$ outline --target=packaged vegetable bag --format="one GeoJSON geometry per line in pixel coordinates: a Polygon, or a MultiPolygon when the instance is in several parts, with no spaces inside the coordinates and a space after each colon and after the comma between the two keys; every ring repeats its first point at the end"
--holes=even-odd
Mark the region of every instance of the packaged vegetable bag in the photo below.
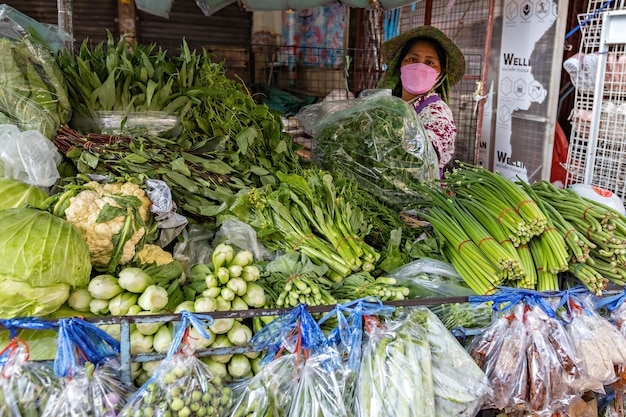
{"type": "Polygon", "coordinates": [[[239,391],[241,395],[233,401],[236,405],[228,416],[261,416],[316,417],[347,417],[348,413],[343,401],[341,378],[343,371],[343,364],[336,350],[331,348],[318,324],[302,304],[287,313],[280,316],[265,327],[253,337],[252,343],[268,352],[262,361],[263,367],[257,375],[239,391]],[[255,391],[257,384],[265,385],[269,400],[264,408],[257,409],[249,398],[255,391]],[[262,378],[281,382],[271,385],[262,378]],[[286,391],[275,391],[279,386],[288,387],[286,391]],[[292,366],[288,367],[282,366],[283,362],[291,362],[292,366]],[[267,375],[272,371],[272,376],[267,375]]]}
{"type": "Polygon", "coordinates": [[[59,333],[57,345],[57,355],[54,362],[54,372],[61,382],[63,388],[60,394],[54,401],[50,400],[41,416],[46,417],[110,417],[118,415],[125,403],[128,396],[132,391],[132,385],[123,382],[121,364],[118,357],[120,347],[118,342],[101,329],[94,325],[78,318],[59,319],[59,333]]]}
{"type": "Polygon", "coordinates": [[[229,408],[231,399],[231,389],[224,384],[221,378],[212,374],[209,367],[196,356],[190,344],[189,330],[193,329],[201,336],[208,339],[211,337],[207,329],[214,321],[210,316],[190,313],[183,310],[180,321],[176,328],[173,342],[165,358],[151,377],[131,396],[119,415],[123,417],[146,416],[159,417],[176,416],[180,417],[223,416],[229,408]]]}
{"type": "Polygon", "coordinates": [[[413,184],[439,178],[437,155],[414,109],[400,98],[392,96],[389,91],[380,90],[366,96],[347,101],[317,103],[303,108],[296,116],[305,129],[314,133],[313,159],[321,168],[341,173],[355,179],[364,188],[385,201],[398,206],[405,206],[407,196],[415,195],[413,184]]]}
{"type": "Polygon", "coordinates": [[[27,343],[15,335],[17,329],[50,329],[54,327],[51,323],[34,319],[14,319],[0,321],[12,333],[10,342],[0,353],[0,416],[7,417],[40,417],[49,401],[54,401],[61,394],[61,387],[51,367],[45,363],[29,361],[29,348],[27,343]]]}

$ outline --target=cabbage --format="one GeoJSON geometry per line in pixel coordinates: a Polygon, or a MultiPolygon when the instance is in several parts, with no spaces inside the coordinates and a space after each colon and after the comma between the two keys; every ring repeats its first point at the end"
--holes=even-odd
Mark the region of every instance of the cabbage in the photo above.
{"type": "Polygon", "coordinates": [[[68,298],[72,287],[88,286],[91,269],[89,250],[80,231],[72,224],[47,212],[29,208],[13,208],[0,211],[0,295],[0,318],[8,318],[22,316],[38,316],[48,314],[58,309],[68,298]]]}
{"type": "Polygon", "coordinates": [[[36,186],[28,184],[17,179],[0,177],[0,210],[23,207],[27,205],[37,206],[45,200],[48,196],[46,193],[36,186]]]}

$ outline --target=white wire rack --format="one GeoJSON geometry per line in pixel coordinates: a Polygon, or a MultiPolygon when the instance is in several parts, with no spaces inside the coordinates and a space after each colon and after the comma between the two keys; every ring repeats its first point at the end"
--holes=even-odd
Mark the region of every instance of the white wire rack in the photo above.
{"type": "Polygon", "coordinates": [[[568,172],[565,184],[583,183],[595,185],[612,191],[623,199],[626,195],[626,13],[623,2],[592,1],[589,2],[588,13],[579,15],[582,36],[579,54],[567,60],[563,65],[571,76],[576,89],[575,103],[571,116],[572,130],[566,168],[568,172]]]}

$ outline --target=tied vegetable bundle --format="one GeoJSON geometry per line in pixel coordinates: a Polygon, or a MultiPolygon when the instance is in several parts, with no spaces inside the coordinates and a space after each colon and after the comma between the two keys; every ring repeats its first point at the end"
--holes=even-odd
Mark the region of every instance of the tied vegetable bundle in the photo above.
{"type": "Polygon", "coordinates": [[[626,217],[600,204],[586,200],[569,190],[561,190],[545,182],[539,182],[531,186],[521,181],[514,182],[481,167],[462,164],[459,168],[447,173],[442,182],[446,187],[421,185],[419,190],[424,198],[420,204],[423,210],[419,215],[430,222],[436,234],[443,242],[442,251],[470,287],[478,294],[488,294],[501,285],[545,291],[558,290],[558,274],[569,272],[597,295],[601,294],[610,279],[621,286],[625,283],[618,266],[624,263],[622,252],[626,249],[626,217]]]}
{"type": "Polygon", "coordinates": [[[397,207],[405,207],[411,196],[415,196],[414,186],[426,180],[438,178],[438,159],[425,131],[412,107],[400,99],[384,91],[380,91],[372,95],[345,102],[331,102],[315,104],[304,108],[298,113],[298,118],[304,126],[308,126],[315,131],[314,138],[313,160],[323,168],[335,173],[356,179],[360,186],[380,199],[397,207]]]}
{"type": "Polygon", "coordinates": [[[363,240],[372,230],[361,210],[352,203],[344,191],[342,182],[324,171],[308,170],[303,175],[278,173],[277,177],[282,182],[276,187],[267,186],[241,194],[229,211],[238,218],[254,227],[260,240],[271,250],[281,250],[285,252],[297,251],[309,257],[314,263],[327,265],[329,269],[328,277],[333,281],[340,281],[345,277],[356,271],[373,271],[381,254],[363,240]]]}
{"type": "Polygon", "coordinates": [[[21,27],[7,16],[4,7],[0,12],[3,18],[3,34],[0,38],[0,52],[3,58],[0,64],[0,124],[10,124],[18,126],[20,130],[37,130],[50,140],[54,137],[58,127],[68,121],[71,109],[63,74],[50,51],[36,41],[34,37],[23,33],[21,27]],[[12,32],[16,37],[8,37],[12,32]]]}

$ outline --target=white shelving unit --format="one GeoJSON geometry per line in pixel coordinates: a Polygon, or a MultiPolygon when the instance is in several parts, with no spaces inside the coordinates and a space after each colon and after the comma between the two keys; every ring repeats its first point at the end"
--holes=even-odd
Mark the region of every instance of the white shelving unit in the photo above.
{"type": "Polygon", "coordinates": [[[590,184],[610,190],[623,199],[626,197],[626,12],[623,1],[617,2],[602,2],[591,0],[589,4],[588,13],[578,16],[582,35],[580,51],[576,60],[568,60],[577,67],[576,75],[572,77],[576,90],[575,104],[571,116],[572,130],[566,167],[568,171],[566,185],[577,183],[590,184]]]}

